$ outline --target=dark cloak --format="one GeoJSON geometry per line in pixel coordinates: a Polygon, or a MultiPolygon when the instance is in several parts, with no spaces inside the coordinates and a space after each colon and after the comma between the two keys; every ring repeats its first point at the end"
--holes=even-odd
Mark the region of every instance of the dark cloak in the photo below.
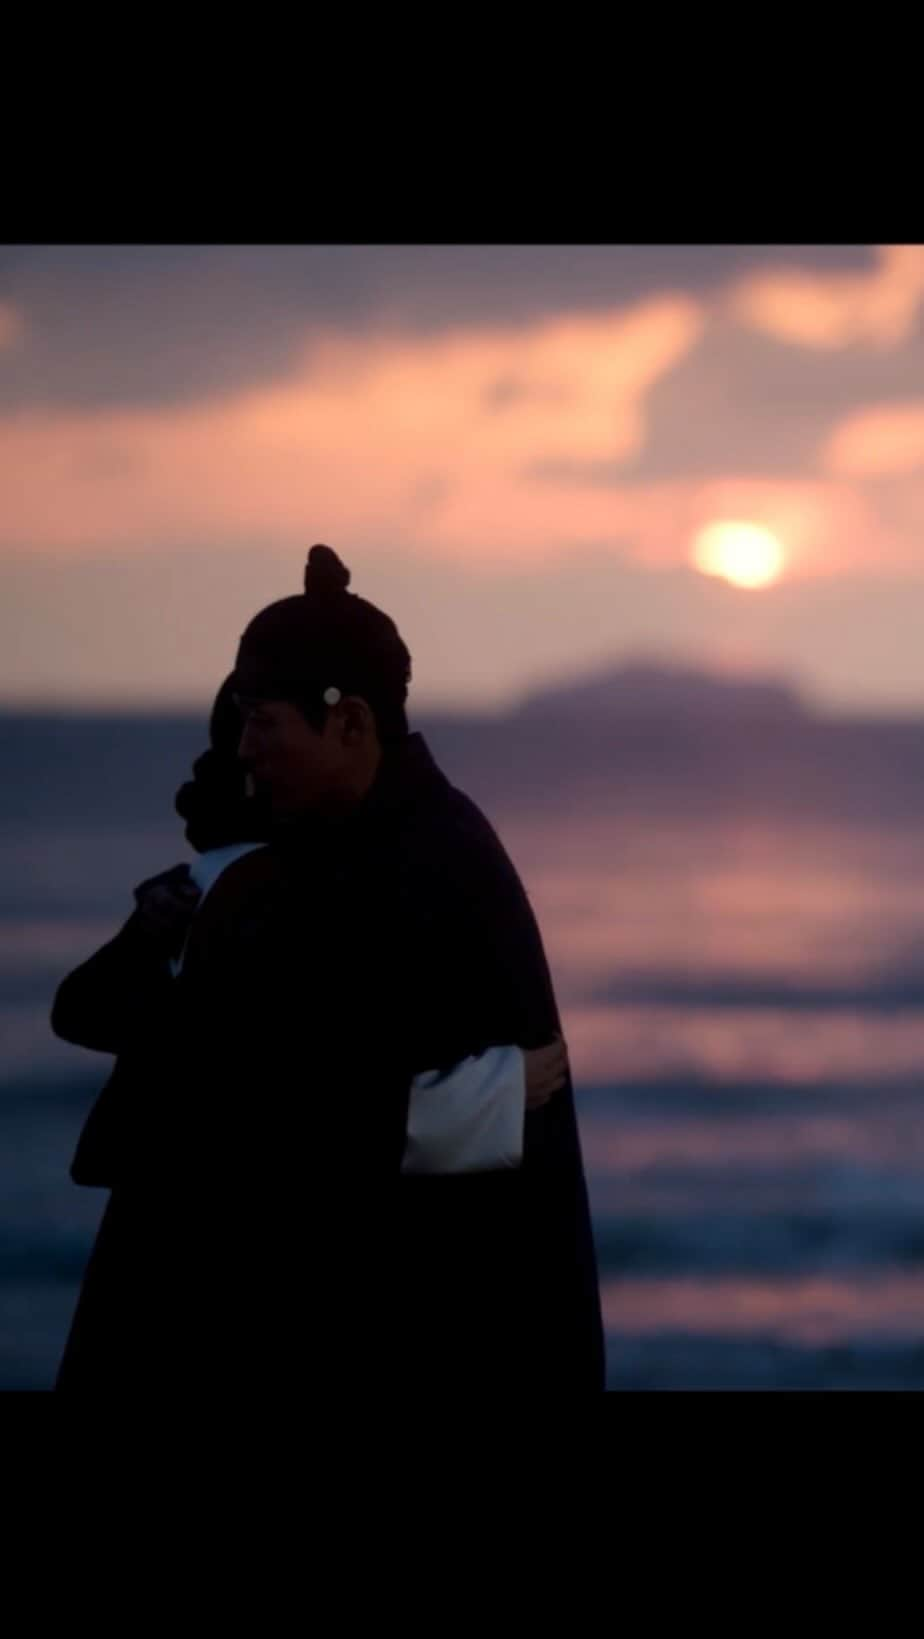
{"type": "Polygon", "coordinates": [[[549,1041],[561,1025],[539,929],[517,872],[487,818],[437,768],[420,734],[387,749],[370,796],[348,816],[290,827],[267,848],[228,867],[195,917],[182,973],[157,1013],[149,1012],[120,1057],[126,1085],[114,1154],[111,1197],[88,1269],[59,1378],[61,1389],[267,1389],[459,1392],[598,1391],[604,1387],[603,1341],[593,1237],[571,1084],[525,1120],[523,1167],[478,1174],[404,1177],[400,1173],[412,1076],[508,1041],[529,1049],[549,1041]]]}

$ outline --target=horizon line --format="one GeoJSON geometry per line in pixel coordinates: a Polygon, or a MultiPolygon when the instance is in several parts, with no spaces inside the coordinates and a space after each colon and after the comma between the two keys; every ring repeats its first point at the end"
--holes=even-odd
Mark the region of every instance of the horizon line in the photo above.
{"type": "MultiPolygon", "coordinates": [[[[54,696],[0,696],[0,718],[27,717],[65,720],[79,718],[191,719],[209,715],[215,696],[193,699],[93,696],[81,698],[54,696]]],[[[899,701],[838,701],[817,698],[803,700],[795,721],[864,721],[888,723],[924,721],[924,699],[899,701]]],[[[520,690],[513,698],[488,702],[440,697],[407,702],[408,718],[459,718],[489,722],[516,716],[531,696],[520,690]]],[[[612,716],[634,716],[640,713],[622,710],[612,716]]],[[[571,707],[583,713],[585,707],[571,707]]]]}

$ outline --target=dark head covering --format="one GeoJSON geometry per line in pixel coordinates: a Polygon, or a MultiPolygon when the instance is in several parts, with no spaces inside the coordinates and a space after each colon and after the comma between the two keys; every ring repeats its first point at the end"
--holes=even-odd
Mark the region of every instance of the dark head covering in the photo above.
{"type": "Polygon", "coordinates": [[[233,673],[225,679],[214,701],[209,724],[209,748],[193,763],[193,779],[183,784],[176,794],[175,809],[186,822],[185,836],[197,853],[236,842],[264,841],[269,833],[270,817],[265,796],[247,795],[246,772],[237,755],[242,729],[241,714],[234,700],[234,677],[233,673]]]}
{"type": "Polygon", "coordinates": [[[314,545],[309,552],[304,579],[304,593],[273,602],[252,619],[240,640],[233,683],[241,697],[288,700],[313,709],[335,703],[334,697],[324,701],[328,690],[362,696],[375,711],[380,733],[406,732],[404,709],[411,672],[411,657],[393,621],[373,604],[349,591],[350,571],[327,545],[314,545]]]}

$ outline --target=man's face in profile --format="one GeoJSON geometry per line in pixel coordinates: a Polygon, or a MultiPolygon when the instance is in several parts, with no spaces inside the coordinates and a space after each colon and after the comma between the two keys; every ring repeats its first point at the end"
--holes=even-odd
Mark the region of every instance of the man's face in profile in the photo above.
{"type": "Polygon", "coordinates": [[[335,713],[330,712],[322,733],[313,728],[294,704],[280,700],[249,700],[241,697],[238,702],[244,727],[237,754],[253,776],[257,794],[267,794],[274,819],[325,809],[337,803],[344,786],[346,773],[345,758],[335,713]]]}

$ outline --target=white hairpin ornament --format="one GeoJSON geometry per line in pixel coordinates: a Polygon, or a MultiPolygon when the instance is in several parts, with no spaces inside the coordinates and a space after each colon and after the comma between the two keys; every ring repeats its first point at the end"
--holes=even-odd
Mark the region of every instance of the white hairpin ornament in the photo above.
{"type": "Polygon", "coordinates": [[[331,686],[324,690],[323,699],[327,705],[332,706],[336,705],[341,699],[341,692],[338,688],[331,686]]]}

